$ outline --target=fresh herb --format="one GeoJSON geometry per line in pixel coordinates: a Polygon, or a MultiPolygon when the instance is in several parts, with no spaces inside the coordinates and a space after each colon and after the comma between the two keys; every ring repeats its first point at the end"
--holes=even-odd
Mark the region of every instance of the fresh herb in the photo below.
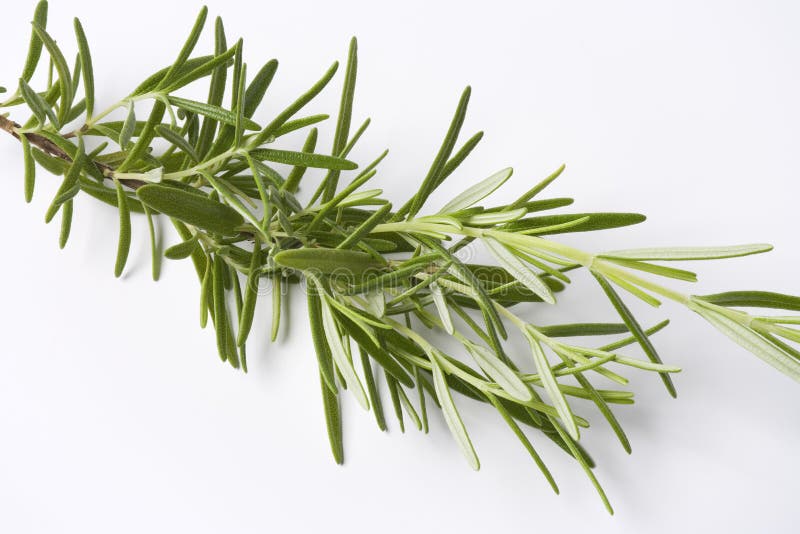
{"type": "Polygon", "coordinates": [[[537,213],[571,205],[572,199],[539,197],[564,170],[563,166],[509,205],[486,205],[486,198],[511,179],[512,169],[503,169],[470,187],[433,215],[427,201],[483,138],[480,131],[458,146],[471,89],[464,90],[440,148],[415,193],[395,210],[380,190],[367,188],[386,152],[361,169],[348,155],[370,122],[351,132],[357,67],[357,41],[350,43],[331,154],[316,153],[317,129],[310,127],[302,152],[275,148],[285,134],[321,123],[328,115],[302,115],[304,107],[327,87],[339,67],[337,63],[272,120],[258,121],[256,115],[279,65],[273,59],[257,71],[246,68],[241,39],[230,47],[221,20],[215,22],[215,50],[206,56],[194,53],[208,13],[204,7],[174,62],[154,73],[124,98],[104,109],[97,107],[88,35],[76,18],[74,26],[79,53],[72,72],[56,40],[46,30],[47,2],[36,6],[28,54],[15,91],[0,107],[28,109],[30,117],[20,124],[0,114],[0,128],[20,140],[24,158],[24,198],[29,201],[34,193],[36,165],[64,178],[45,216],[48,222],[62,212],[61,246],[67,244],[76,196],[83,192],[119,208],[120,237],[114,273],[122,276],[130,248],[131,217],[146,215],[152,244],[154,278],[158,277],[161,255],[154,217],[169,219],[181,238],[163,253],[170,260],[192,259],[200,282],[201,327],[213,322],[220,359],[247,372],[245,348],[263,278],[273,287],[273,340],[278,336],[283,292],[286,286],[305,287],[330,442],[337,463],[344,460],[339,391],[347,389],[364,409],[373,409],[379,429],[387,428],[376,379],[384,375],[401,429],[404,415],[427,433],[429,412],[437,406],[471,467],[480,467],[475,445],[457,409],[466,397],[491,405],[519,439],[555,491],[559,489],[524,427],[557,444],[585,470],[609,511],[613,510],[590,468],[595,464],[578,442],[588,424],[573,404],[575,398],[591,400],[629,453],[631,445],[609,405],[633,403],[631,392],[596,388],[590,380],[598,375],[624,386],[626,367],[657,373],[672,396],[676,395],[671,376],[680,369],[662,362],[650,337],[667,323],[647,328],[635,318],[624,297],[631,296],[657,307],[664,298],[689,308],[737,343],[793,379],[800,381],[800,315],[800,297],[749,290],[696,297],[673,289],[659,280],[697,281],[695,274],[660,262],[731,258],[770,251],[769,244],[712,248],[653,248],[594,254],[543,236],[608,229],[642,223],[644,216],[634,213],[537,213]],[[531,302],[543,308],[553,306],[577,269],[589,270],[600,286],[588,299],[605,293],[620,323],[535,324],[526,319],[531,302]],[[308,168],[326,169],[326,176],[306,206],[296,197],[308,168]],[[470,244],[484,247],[498,265],[464,264],[457,251],[470,244]],[[176,95],[183,86],[205,79],[210,85],[205,103],[176,95]],[[525,360],[508,358],[504,341],[511,335],[525,340],[531,349],[525,360]],[[571,341],[574,336],[623,335],[601,348],[571,341]],[[47,85],[37,85],[33,77],[45,54],[51,64],[47,85]],[[450,334],[448,347],[432,340],[418,324],[450,334]],[[750,315],[739,307],[787,310],[775,316],[750,315]],[[621,350],[639,344],[647,359],[634,358],[621,350]],[[99,138],[100,146],[87,154],[85,138],[99,138]],[[165,151],[153,150],[155,139],[164,140],[165,151]],[[151,110],[144,121],[140,105],[149,103],[151,110]],[[123,112],[124,120],[109,120],[114,111],[123,112]],[[235,311],[226,304],[233,293],[235,311]],[[289,166],[284,174],[274,164],[289,166]]]}

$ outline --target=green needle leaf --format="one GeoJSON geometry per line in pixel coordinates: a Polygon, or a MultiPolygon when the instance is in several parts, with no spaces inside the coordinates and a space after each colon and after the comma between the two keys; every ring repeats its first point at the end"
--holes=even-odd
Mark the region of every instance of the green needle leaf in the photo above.
{"type": "MultiPolygon", "coordinates": [[[[215,105],[186,99],[170,95],[168,98],[169,103],[181,109],[204,116],[219,122],[232,126],[236,126],[237,116],[232,112],[215,105]]],[[[243,121],[244,128],[248,130],[260,130],[261,126],[248,118],[244,118],[243,121]]]]}
{"type": "Polygon", "coordinates": [[[471,187],[455,197],[442,208],[439,212],[445,214],[454,213],[470,207],[484,199],[504,184],[510,178],[513,173],[513,168],[506,168],[492,175],[471,187]]]}
{"type": "Polygon", "coordinates": [[[537,330],[547,337],[562,337],[585,336],[608,335],[626,333],[629,331],[625,324],[613,323],[576,323],[574,324],[567,324],[544,326],[537,326],[537,330]]]}
{"type": "Polygon", "coordinates": [[[320,80],[313,85],[309,90],[298,98],[283,111],[270,123],[250,142],[250,146],[257,147],[265,143],[272,137],[274,137],[278,129],[282,126],[310,101],[318,95],[331,80],[338,68],[338,62],[335,62],[323,76],[320,80]]]}
{"type": "Polygon", "coordinates": [[[398,386],[396,389],[400,400],[403,407],[410,418],[419,431],[423,429],[421,420],[416,410],[411,402],[408,397],[404,389],[398,386]]]}
{"type": "Polygon", "coordinates": [[[605,493],[591,469],[591,459],[587,458],[577,443],[568,435],[564,433],[564,431],[559,424],[553,420],[553,427],[556,432],[562,439],[567,449],[570,453],[578,462],[597,492],[603,502],[605,507],[609,514],[613,515],[614,511],[605,493]]]}
{"type": "Polygon", "coordinates": [[[485,320],[492,347],[499,355],[504,353],[497,334],[506,338],[506,330],[492,302],[483,286],[474,274],[462,263],[437,242],[426,237],[416,236],[415,239],[439,255],[442,260],[452,262],[448,270],[462,283],[467,285],[472,293],[471,296],[480,308],[485,320]]]}
{"type": "Polygon", "coordinates": [[[373,191],[363,191],[356,193],[355,191],[375,176],[376,172],[373,168],[389,153],[385,151],[374,163],[364,170],[349,184],[331,199],[323,204],[317,212],[314,218],[305,230],[310,233],[317,228],[325,219],[329,212],[338,207],[343,207],[347,205],[356,205],[362,200],[374,197],[381,194],[381,190],[373,191]]]}
{"type": "Polygon", "coordinates": [[[124,150],[128,145],[135,131],[137,123],[135,113],[134,102],[130,101],[128,104],[128,112],[120,130],[118,141],[120,148],[124,150]]]}
{"type": "Polygon", "coordinates": [[[277,60],[272,59],[263,66],[250,83],[246,89],[245,96],[244,115],[249,118],[254,114],[258,106],[261,102],[274,76],[278,66],[277,60]]]}
{"type": "Polygon", "coordinates": [[[178,260],[187,258],[192,255],[193,252],[198,249],[198,240],[196,235],[190,239],[168,248],[164,253],[165,257],[172,260],[178,260]]]}
{"type": "Polygon", "coordinates": [[[609,273],[605,273],[606,278],[636,297],[654,307],[658,307],[661,305],[661,301],[654,297],[650,294],[643,290],[638,286],[630,282],[626,278],[609,273]]]}
{"type": "Polygon", "coordinates": [[[64,249],[68,241],[70,235],[73,212],[73,201],[69,200],[63,204],[61,211],[62,220],[61,221],[61,227],[59,239],[59,248],[64,249]]]}
{"type": "Polygon", "coordinates": [[[166,125],[161,124],[156,126],[156,133],[174,146],[182,151],[192,159],[196,163],[200,162],[200,157],[188,140],[166,125]]]}
{"type": "Polygon", "coordinates": [[[346,249],[352,247],[358,243],[364,238],[378,225],[386,221],[390,216],[392,205],[388,203],[382,206],[372,214],[369,218],[359,225],[356,229],[349,233],[347,237],[336,247],[339,249],[346,249]]]}
{"type": "Polygon", "coordinates": [[[575,417],[559,386],[544,352],[537,339],[529,332],[526,329],[523,333],[531,348],[534,361],[543,385],[568,433],[571,438],[576,440],[579,439],[579,431],[575,417]]]}
{"type": "Polygon", "coordinates": [[[48,118],[56,128],[60,128],[60,123],[58,119],[48,103],[37,93],[21,78],[20,81],[20,92],[24,100],[36,117],[42,128],[46,123],[48,118]]]}
{"type": "Polygon", "coordinates": [[[467,224],[474,226],[492,226],[512,222],[525,216],[529,212],[524,208],[520,208],[516,210],[496,212],[479,213],[468,217],[464,222],[467,224]]]}
{"type": "Polygon", "coordinates": [[[165,104],[158,99],[154,104],[147,122],[133,147],[128,151],[124,160],[117,168],[117,172],[125,172],[133,166],[139,163],[140,159],[145,155],[156,133],[155,129],[156,125],[160,124],[166,109],[165,104]]]}
{"type": "Polygon", "coordinates": [[[272,320],[271,334],[270,338],[273,342],[277,340],[281,320],[282,300],[282,296],[284,289],[284,282],[282,277],[278,272],[272,276],[272,289],[273,293],[272,304],[272,309],[273,313],[272,320]]]}
{"type": "MultiPolygon", "coordinates": [[[[225,91],[225,87],[227,76],[227,65],[219,65],[213,71],[211,75],[207,100],[208,105],[221,106],[225,91]]],[[[212,147],[214,135],[217,130],[218,123],[210,118],[206,116],[202,122],[202,127],[199,132],[196,142],[196,148],[199,155],[206,156],[212,147]]],[[[223,54],[227,48],[227,42],[225,34],[224,26],[220,17],[217,17],[215,25],[215,53],[218,55],[223,54]]]]}
{"type": "Polygon", "coordinates": [[[738,257],[767,252],[772,250],[772,245],[766,244],[753,244],[751,245],[741,245],[722,247],[679,247],[649,248],[614,251],[603,254],[604,257],[632,260],[651,260],[668,261],[720,259],[738,257]]]}
{"type": "Polygon", "coordinates": [[[250,120],[246,118],[244,114],[244,97],[246,74],[246,64],[241,67],[238,81],[237,96],[237,102],[234,110],[236,118],[234,132],[234,147],[239,148],[241,145],[241,141],[244,130],[244,120],[250,120]]]}
{"type": "Polygon", "coordinates": [[[80,192],[81,188],[79,180],[85,161],[85,157],[82,137],[79,137],[75,158],[68,170],[62,183],[45,215],[45,220],[48,224],[53,218],[64,203],[72,199],[80,192]]]}
{"type": "Polygon", "coordinates": [[[116,262],[115,265],[115,277],[119,278],[122,274],[129,254],[131,241],[131,223],[130,212],[128,208],[127,197],[119,181],[115,180],[115,184],[117,192],[117,200],[119,208],[119,237],[116,262]]]}
{"type": "Polygon", "coordinates": [[[516,209],[525,209],[530,213],[555,209],[561,207],[568,206],[574,203],[574,198],[559,198],[545,199],[521,203],[515,208],[511,208],[511,205],[507,205],[495,207],[490,207],[485,209],[484,212],[512,211],[516,209]]]}
{"type": "Polygon", "coordinates": [[[369,254],[359,251],[335,249],[311,248],[299,248],[279,252],[274,257],[275,263],[283,267],[303,271],[309,271],[327,275],[335,274],[359,280],[365,274],[371,272],[377,273],[384,268],[383,264],[377,261],[369,254]]]}
{"type": "Polygon", "coordinates": [[[207,18],[208,10],[206,6],[203,6],[200,11],[188,38],[178,55],[176,59],[156,88],[159,89],[168,85],[176,76],[176,74],[189,57],[197,43],[207,18]]]}
{"type": "MultiPolygon", "coordinates": [[[[156,88],[170,69],[170,67],[165,67],[154,73],[132,91],[130,97],[143,95],[149,93],[155,92],[156,88]]],[[[181,80],[190,73],[214,60],[217,56],[221,54],[226,50],[222,49],[217,55],[202,56],[189,59],[176,71],[175,78],[181,80]]],[[[180,82],[177,82],[168,89],[164,89],[164,92],[169,92],[180,82]]]]}
{"type": "Polygon", "coordinates": [[[453,335],[455,330],[446,300],[441,289],[435,281],[429,284],[432,297],[444,329],[449,335],[453,335]]]}
{"type": "Polygon", "coordinates": [[[336,157],[318,154],[271,149],[255,149],[250,151],[250,156],[259,161],[263,160],[292,165],[307,167],[338,170],[352,170],[358,168],[357,164],[348,160],[336,157]]]}
{"type": "MultiPolygon", "coordinates": [[[[276,131],[275,136],[277,138],[311,125],[317,124],[330,118],[330,116],[326,114],[317,114],[287,122],[280,128],[276,131]]],[[[303,150],[303,152],[310,152],[307,150],[303,150]]]]}
{"type": "Polygon", "coordinates": [[[448,160],[439,176],[437,183],[437,187],[448,177],[452,174],[459,165],[465,160],[478,144],[481,141],[484,134],[483,132],[478,132],[467,140],[461,148],[448,160]]]}
{"type": "MultiPolygon", "coordinates": [[[[236,307],[236,313],[240,318],[243,310],[243,300],[240,280],[238,274],[235,269],[230,269],[230,276],[233,282],[234,296],[236,307]]],[[[243,346],[237,346],[235,350],[238,352],[238,356],[242,371],[246,374],[248,371],[246,346],[242,345],[243,346]]]]}
{"type": "Polygon", "coordinates": [[[371,123],[371,119],[367,118],[351,137],[349,139],[344,149],[340,154],[341,157],[344,157],[352,151],[352,150],[371,123]]]}
{"type": "Polygon", "coordinates": [[[59,120],[64,120],[71,106],[72,95],[74,94],[72,84],[72,80],[69,67],[61,51],[52,38],[35,19],[32,23],[34,31],[47,49],[52,59],[57,72],[60,91],[61,104],[60,105],[59,120]]]}
{"type": "Polygon", "coordinates": [[[23,152],[24,178],[24,189],[25,201],[29,204],[31,201],[33,196],[35,184],[35,160],[32,151],[33,150],[27,138],[25,135],[20,135],[20,141],[22,146],[23,152]]]}
{"type": "MultiPolygon", "coordinates": [[[[258,294],[258,287],[259,281],[258,268],[261,264],[261,241],[256,234],[253,250],[251,254],[251,261],[244,296],[244,302],[240,319],[237,342],[237,346],[243,346],[247,339],[251,330],[258,294]]],[[[280,287],[274,287],[273,291],[280,291],[280,287]]]]}
{"type": "MultiPolygon", "coordinates": [[[[22,72],[21,78],[29,83],[40,60],[43,44],[35,28],[32,31],[27,57],[22,72]]],[[[47,0],[40,0],[37,4],[34,13],[33,21],[41,28],[45,28],[47,23],[48,5],[47,0]]]]}
{"type": "MultiPolygon", "coordinates": [[[[353,102],[357,72],[357,41],[354,36],[350,42],[348,58],[342,92],[338,118],[336,127],[331,155],[336,157],[342,155],[347,143],[352,115],[353,102]]],[[[327,178],[326,189],[322,196],[322,203],[327,202],[335,195],[340,174],[334,170],[327,178]]]]}
{"type": "MultiPolygon", "coordinates": [[[[282,189],[291,193],[297,192],[300,183],[308,167],[301,165],[295,165],[287,177],[285,182],[281,187],[282,189]]],[[[303,146],[302,151],[304,153],[313,153],[316,146],[318,136],[318,132],[317,128],[312,128],[309,133],[303,146]]]]}
{"type": "Polygon", "coordinates": [[[441,183],[439,179],[453,150],[465,118],[467,108],[471,92],[471,88],[467,87],[462,94],[457,108],[447,133],[432,165],[417,194],[413,197],[413,201],[408,213],[409,218],[414,217],[419,211],[424,203],[437,186],[441,183]]]}
{"type": "Polygon", "coordinates": [[[431,359],[434,387],[447,425],[469,464],[475,470],[480,470],[480,463],[467,432],[450,394],[449,388],[443,372],[437,360],[437,356],[431,355],[431,359]]]}
{"type": "Polygon", "coordinates": [[[349,390],[353,393],[359,403],[365,410],[369,410],[369,402],[367,398],[366,393],[358,377],[351,361],[345,349],[331,309],[324,296],[321,300],[321,313],[323,330],[329,346],[333,360],[341,373],[349,390]]]}
{"type": "Polygon", "coordinates": [[[332,453],[337,464],[343,464],[344,460],[343,440],[341,412],[340,413],[338,394],[332,391],[326,384],[325,378],[321,375],[321,387],[327,430],[332,453]]]}
{"type": "MultiPolygon", "coordinates": [[[[80,178],[80,186],[81,190],[91,196],[113,207],[118,208],[117,198],[115,189],[103,186],[92,180],[80,178]]],[[[144,207],[141,202],[134,198],[128,198],[128,206],[131,212],[140,213],[144,213],[144,207]]]]}
{"type": "MultiPolygon", "coordinates": [[[[616,310],[638,342],[651,362],[661,364],[662,362],[652,343],[647,335],[642,329],[640,325],[617,293],[603,276],[593,272],[594,276],[616,310]]],[[[676,391],[670,375],[664,371],[659,374],[667,390],[672,397],[676,397],[676,391]]]]}
{"type": "Polygon", "coordinates": [[[86,107],[86,99],[82,99],[70,109],[64,121],[67,124],[77,119],[84,114],[86,107]]]}
{"type": "Polygon", "coordinates": [[[614,432],[621,444],[624,450],[630,455],[632,451],[631,446],[628,438],[617,419],[607,404],[611,400],[605,399],[579,371],[574,376],[584,391],[588,392],[588,398],[593,401],[614,432]]]}
{"type": "Polygon", "coordinates": [[[734,291],[730,292],[695,297],[713,304],[729,307],[746,307],[769,308],[796,311],[800,311],[800,297],[771,292],[759,291],[734,291]]]}
{"type": "Polygon", "coordinates": [[[187,85],[212,73],[219,67],[226,67],[236,52],[236,48],[234,47],[216,55],[188,60],[184,64],[179,70],[175,81],[168,87],[162,90],[163,93],[171,93],[187,85]],[[197,63],[200,58],[204,61],[198,65],[197,63]]]}
{"type": "Polygon", "coordinates": [[[332,356],[329,345],[326,341],[322,316],[322,298],[318,292],[316,284],[310,282],[307,287],[307,291],[308,309],[310,328],[317,358],[321,377],[323,382],[330,393],[334,394],[338,391],[334,377],[333,364],[332,356]]]}
{"type": "Polygon", "coordinates": [[[370,404],[373,410],[377,425],[382,432],[387,430],[381,397],[377,389],[375,378],[371,363],[368,355],[366,351],[360,348],[359,352],[362,366],[365,376],[365,380],[369,397],[370,404]]]}
{"type": "Polygon", "coordinates": [[[74,27],[79,49],[79,55],[85,93],[86,111],[87,118],[91,118],[94,110],[94,77],[92,61],[89,47],[84,30],[78,18],[74,18],[74,27]]]}
{"type": "Polygon", "coordinates": [[[213,317],[216,334],[217,345],[219,356],[222,361],[227,361],[235,368],[239,367],[238,356],[235,350],[231,351],[231,348],[229,340],[232,336],[226,303],[225,287],[226,283],[226,267],[223,259],[218,256],[213,258],[212,273],[213,317]]]}
{"type": "Polygon", "coordinates": [[[598,258],[606,259],[624,267],[643,271],[662,276],[690,282],[697,282],[697,275],[692,272],[680,269],[647,263],[641,261],[629,260],[617,258],[608,258],[601,254],[598,258]]]}
{"type": "MultiPolygon", "coordinates": [[[[630,336],[625,338],[603,346],[598,348],[599,351],[612,352],[636,342],[635,336],[630,336]]],[[[664,328],[669,325],[670,321],[667,319],[651,327],[644,331],[647,336],[651,336],[660,331],[664,328]]]]}
{"type": "Polygon", "coordinates": [[[161,184],[149,184],[141,187],[137,191],[137,195],[142,202],[154,210],[210,232],[223,235],[232,235],[236,233],[239,226],[244,223],[243,217],[234,209],[217,201],[161,184]]]}
{"type": "Polygon", "coordinates": [[[486,236],[483,241],[490,253],[494,256],[498,263],[510,273],[521,283],[544,301],[550,304],[555,304],[555,298],[549,286],[542,281],[540,277],[529,268],[525,264],[500,242],[492,237],[486,236]]]}
{"type": "Polygon", "coordinates": [[[692,300],[689,307],[703,317],[717,329],[735,342],[760,358],[778,370],[796,381],[800,382],[800,363],[752,330],[697,300],[692,300]]]}
{"type": "Polygon", "coordinates": [[[522,402],[529,402],[532,398],[532,393],[528,387],[518,374],[496,356],[493,351],[484,346],[469,342],[466,342],[465,346],[476,362],[497,385],[504,389],[508,394],[522,402]]]}
{"type": "Polygon", "coordinates": [[[387,373],[384,373],[392,402],[395,414],[399,424],[401,433],[405,431],[404,417],[401,403],[398,391],[399,387],[395,379],[387,373]]]}
{"type": "Polygon", "coordinates": [[[212,277],[213,265],[210,256],[204,253],[204,271],[201,279],[200,296],[200,324],[201,328],[206,329],[209,313],[213,308],[213,285],[212,277]]]}
{"type": "Polygon", "coordinates": [[[147,218],[149,235],[151,246],[152,265],[151,270],[152,277],[154,281],[158,281],[160,277],[161,267],[161,254],[159,249],[154,215],[149,208],[143,206],[146,218],[147,218]]]}
{"type": "Polygon", "coordinates": [[[427,381],[423,378],[419,367],[414,367],[414,378],[417,384],[418,400],[420,408],[420,416],[422,420],[422,430],[426,435],[429,431],[429,425],[427,409],[427,405],[425,397],[425,385],[427,385],[427,381]]]}
{"type": "Polygon", "coordinates": [[[575,214],[565,214],[531,217],[518,220],[508,224],[504,227],[504,231],[515,232],[520,232],[553,227],[546,231],[537,235],[593,231],[618,228],[638,224],[646,220],[646,216],[635,213],[577,213],[575,214]]]}
{"type": "Polygon", "coordinates": [[[513,203],[508,205],[506,209],[511,210],[516,209],[524,206],[533,198],[561,175],[565,169],[565,165],[561,165],[559,168],[520,197],[513,203]]]}
{"type": "Polygon", "coordinates": [[[200,173],[205,179],[214,189],[230,206],[255,227],[260,229],[260,222],[250,210],[240,201],[235,192],[230,185],[224,183],[209,173],[202,171],[200,173]]]}
{"type": "Polygon", "coordinates": [[[513,418],[498,399],[487,392],[486,396],[503,418],[526,449],[545,477],[555,493],[560,494],[559,489],[552,475],[533,446],[533,445],[513,418]]]}
{"type": "Polygon", "coordinates": [[[342,315],[338,315],[339,323],[345,332],[364,350],[388,373],[404,385],[408,387],[414,387],[414,383],[411,377],[390,353],[379,345],[369,328],[353,318],[342,315]]]}

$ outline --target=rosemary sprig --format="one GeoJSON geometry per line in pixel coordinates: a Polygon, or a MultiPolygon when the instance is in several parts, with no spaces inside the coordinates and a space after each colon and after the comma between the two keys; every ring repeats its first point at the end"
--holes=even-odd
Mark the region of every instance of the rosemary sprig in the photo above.
{"type": "Polygon", "coordinates": [[[316,153],[317,129],[310,127],[302,152],[274,148],[283,135],[322,123],[329,115],[301,116],[303,108],[328,86],[338,68],[337,62],[290,105],[267,122],[255,119],[279,64],[269,60],[249,82],[242,39],[230,46],[220,18],[215,22],[215,49],[208,55],[193,55],[208,14],[204,7],[174,62],[151,75],[124,98],[97,111],[89,38],[77,18],[74,25],[78,49],[75,71],[70,71],[61,48],[46,30],[47,2],[36,5],[27,57],[15,91],[0,106],[31,115],[21,124],[0,114],[0,128],[19,140],[23,151],[25,201],[34,195],[37,166],[64,178],[46,214],[47,222],[62,213],[61,247],[65,246],[71,227],[74,197],[84,192],[119,209],[120,235],[114,273],[123,274],[130,246],[131,218],[143,214],[148,218],[155,279],[161,258],[154,217],[168,217],[181,239],[163,253],[168,260],[192,259],[200,282],[201,327],[212,319],[220,359],[247,372],[246,348],[262,277],[273,285],[273,340],[277,338],[284,287],[305,282],[312,337],[318,362],[329,439],[336,462],[344,462],[339,390],[347,389],[365,409],[373,409],[379,429],[387,428],[377,382],[383,373],[402,430],[405,416],[426,433],[431,409],[437,406],[471,467],[480,465],[473,441],[457,410],[464,396],[493,406],[521,442],[556,493],[559,488],[524,427],[557,444],[584,469],[610,512],[612,507],[590,469],[595,465],[578,441],[588,423],[572,399],[590,399],[629,453],[632,447],[609,405],[633,403],[632,392],[597,388],[591,381],[597,375],[626,386],[628,368],[658,373],[671,396],[677,393],[671,377],[680,369],[663,363],[650,337],[668,322],[645,329],[627,306],[625,292],[655,307],[665,298],[686,306],[734,341],[785,374],[800,381],[800,315],[751,315],[737,308],[767,308],[800,312],[800,297],[755,290],[700,296],[677,291],[661,282],[667,279],[693,284],[696,274],[661,262],[721,259],[768,252],[770,245],[699,248],[658,248],[592,253],[559,243],[550,235],[601,230],[641,223],[645,217],[635,213],[537,213],[569,206],[573,199],[538,197],[565,170],[563,166],[508,205],[484,205],[485,199],[509,180],[513,171],[506,168],[471,186],[432,215],[426,215],[429,195],[454,173],[484,135],[479,131],[456,149],[471,93],[468,87],[462,95],[441,146],[416,192],[397,209],[366,183],[377,174],[385,152],[363,169],[347,158],[370,122],[351,133],[357,66],[357,40],[350,43],[331,154],[316,153]],[[578,324],[534,324],[526,319],[529,305],[554,306],[576,268],[590,271],[622,322],[578,324]],[[296,197],[308,168],[325,169],[326,175],[305,207],[296,197]],[[497,265],[462,263],[456,253],[471,242],[485,247],[497,265]],[[506,337],[524,338],[531,352],[521,366],[506,355],[506,337]],[[203,103],[178,96],[181,87],[207,79],[209,96],[203,103]],[[569,337],[624,335],[600,348],[572,342],[569,337]],[[33,81],[44,51],[54,68],[45,86],[33,81]],[[450,334],[450,344],[435,342],[418,324],[450,334]],[[137,116],[137,104],[150,101],[152,109],[145,121],[137,116]],[[634,358],[622,350],[637,343],[648,359],[634,358]],[[99,147],[86,154],[87,137],[100,138],[99,147]],[[152,146],[156,138],[169,146],[159,154],[152,146]],[[126,110],[122,122],[108,118],[117,110],[126,110]],[[231,294],[237,305],[232,311],[227,304],[231,294]],[[274,164],[290,166],[282,173],[274,164]]]}

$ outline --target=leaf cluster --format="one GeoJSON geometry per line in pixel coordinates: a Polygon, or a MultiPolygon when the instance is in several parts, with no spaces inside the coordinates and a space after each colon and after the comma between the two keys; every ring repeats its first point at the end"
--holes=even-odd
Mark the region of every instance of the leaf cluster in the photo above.
{"type": "Polygon", "coordinates": [[[279,66],[272,60],[249,71],[241,38],[230,45],[221,19],[214,21],[214,52],[198,56],[195,51],[208,16],[203,7],[173,63],[155,72],[119,101],[97,112],[91,54],[86,33],[77,18],[74,26],[78,52],[71,70],[61,48],[46,30],[47,2],[36,6],[28,55],[15,91],[1,107],[26,106],[31,117],[21,125],[0,116],[2,128],[19,138],[23,150],[25,199],[31,201],[38,167],[63,178],[46,214],[47,223],[61,214],[60,247],[69,239],[75,197],[83,192],[119,209],[119,241],[114,267],[115,276],[123,275],[130,249],[132,217],[146,216],[152,245],[153,277],[158,279],[162,258],[192,261],[199,280],[200,326],[213,325],[220,359],[247,371],[246,347],[264,285],[271,286],[272,340],[277,337],[287,287],[304,287],[330,442],[336,462],[344,462],[340,392],[347,389],[362,407],[372,410],[380,430],[388,428],[379,386],[384,383],[401,430],[410,425],[427,433],[431,410],[437,409],[473,469],[481,464],[457,406],[467,398],[491,405],[519,440],[556,493],[558,485],[534,446],[534,438],[551,440],[583,468],[610,512],[611,507],[592,470],[595,463],[580,443],[581,430],[590,424],[580,413],[592,407],[602,415],[628,453],[632,446],[610,406],[633,404],[624,371],[657,372],[670,395],[677,395],[671,376],[680,369],[663,363],[650,337],[668,324],[641,325],[623,295],[658,307],[665,298],[687,306],[732,339],[795,380],[800,380],[799,319],[796,315],[752,316],[737,308],[773,308],[800,312],[800,297],[752,290],[693,297],[661,285],[662,278],[693,284],[696,274],[663,262],[718,259],[767,252],[769,245],[704,248],[653,248],[592,254],[552,240],[553,235],[611,229],[642,223],[644,216],[636,213],[551,213],[574,203],[571,198],[542,198],[542,192],[565,170],[563,166],[508,204],[490,204],[486,199],[510,179],[514,171],[504,168],[463,191],[432,215],[428,199],[479,144],[481,131],[458,144],[472,90],[463,91],[443,140],[418,189],[396,210],[379,188],[369,188],[387,151],[362,167],[348,158],[370,124],[352,128],[358,53],[356,39],[350,42],[331,150],[319,149],[317,125],[331,117],[304,113],[306,106],[329,85],[339,67],[337,62],[284,109],[262,122],[257,114],[279,66]],[[618,318],[609,323],[533,324],[529,307],[553,307],[577,270],[590,272],[618,318]],[[155,218],[169,219],[180,239],[162,253],[155,218]],[[482,265],[462,261],[458,252],[468,246],[481,247],[494,262],[482,265]],[[207,100],[198,102],[178,95],[185,86],[207,82],[207,100]],[[302,130],[306,138],[301,151],[278,148],[284,135],[302,130]],[[308,168],[325,171],[307,203],[296,194],[310,182],[308,168]],[[36,88],[33,80],[44,53],[49,59],[46,84],[36,88]],[[508,354],[512,335],[526,343],[527,354],[508,354]],[[618,336],[599,347],[589,341],[597,336],[618,336]],[[614,384],[613,390],[596,385],[598,378],[614,384]],[[446,344],[430,330],[448,334],[446,344]],[[638,346],[644,359],[628,353],[638,346]],[[123,120],[111,120],[113,112],[122,112],[123,120]]]}

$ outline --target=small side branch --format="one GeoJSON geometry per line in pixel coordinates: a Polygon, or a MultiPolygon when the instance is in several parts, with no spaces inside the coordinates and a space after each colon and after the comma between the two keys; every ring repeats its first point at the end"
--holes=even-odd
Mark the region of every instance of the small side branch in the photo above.
{"type": "MultiPolygon", "coordinates": [[[[0,129],[19,139],[21,135],[25,135],[30,144],[50,156],[58,158],[72,164],[72,158],[59,147],[51,141],[43,136],[32,132],[21,134],[17,131],[22,127],[19,124],[1,115],[0,116],[0,129]]],[[[110,179],[113,174],[114,169],[106,164],[95,161],[92,162],[106,179],[110,179]]],[[[119,179],[122,184],[134,190],[146,184],[146,182],[134,179],[119,179]]]]}

